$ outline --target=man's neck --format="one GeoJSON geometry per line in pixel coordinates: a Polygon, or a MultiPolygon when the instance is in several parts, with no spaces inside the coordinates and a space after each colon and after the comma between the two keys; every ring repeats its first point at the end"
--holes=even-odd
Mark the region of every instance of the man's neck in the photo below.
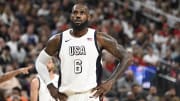
{"type": "Polygon", "coordinates": [[[86,29],[78,30],[74,30],[74,29],[70,32],[71,34],[72,35],[76,37],[80,37],[86,34],[88,30],[88,28],[84,28],[86,29]]]}
{"type": "Polygon", "coordinates": [[[52,71],[49,72],[50,78],[51,80],[54,79],[54,72],[52,71]]]}

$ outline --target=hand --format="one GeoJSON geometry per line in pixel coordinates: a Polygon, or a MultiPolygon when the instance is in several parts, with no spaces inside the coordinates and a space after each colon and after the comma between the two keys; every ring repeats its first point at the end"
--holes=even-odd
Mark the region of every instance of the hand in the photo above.
{"type": "Polygon", "coordinates": [[[104,96],[105,94],[111,90],[112,86],[114,83],[114,81],[113,80],[109,80],[104,82],[98,86],[94,88],[93,89],[93,93],[94,91],[93,97],[95,97],[95,98],[104,96]]]}
{"type": "Polygon", "coordinates": [[[51,83],[52,84],[47,85],[47,87],[51,95],[56,101],[60,100],[61,101],[67,101],[67,95],[63,93],[60,93],[56,87],[51,83]]]}
{"type": "Polygon", "coordinates": [[[27,74],[29,73],[29,70],[33,68],[33,65],[30,65],[26,67],[21,67],[23,68],[19,69],[20,73],[27,74]]]}
{"type": "Polygon", "coordinates": [[[68,96],[66,94],[58,92],[60,93],[58,94],[59,96],[60,101],[67,101],[68,96]]]}

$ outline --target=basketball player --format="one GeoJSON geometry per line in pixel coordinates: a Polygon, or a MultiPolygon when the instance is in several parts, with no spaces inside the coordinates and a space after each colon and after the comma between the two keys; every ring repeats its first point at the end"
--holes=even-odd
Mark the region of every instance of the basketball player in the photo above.
{"type": "MultiPolygon", "coordinates": [[[[50,94],[48,90],[46,85],[39,75],[36,75],[36,77],[32,79],[31,84],[31,88],[30,101],[55,101],[55,100],[50,94]]],[[[53,84],[57,89],[58,85],[58,81],[59,77],[58,75],[54,73],[55,67],[55,66],[52,59],[50,59],[47,64],[47,66],[49,73],[50,78],[52,81],[53,84]]]]}
{"type": "Polygon", "coordinates": [[[10,79],[15,76],[19,75],[20,74],[28,74],[28,71],[34,67],[31,65],[27,67],[23,67],[19,69],[12,71],[6,73],[0,76],[0,83],[4,82],[10,79]]]}
{"type": "Polygon", "coordinates": [[[72,23],[72,28],[69,29],[59,34],[52,36],[49,40],[46,46],[40,53],[36,61],[36,68],[38,72],[41,77],[45,82],[52,96],[56,99],[60,99],[60,101],[100,101],[100,97],[106,94],[110,90],[117,79],[121,76],[128,66],[131,59],[131,55],[126,52],[122,46],[118,44],[116,40],[107,34],[103,32],[98,32],[94,29],[88,28],[88,22],[90,17],[88,7],[82,3],[78,3],[73,6],[71,16],[70,18],[72,23]],[[120,60],[121,60],[121,64],[118,65],[110,77],[105,82],[101,83],[101,74],[102,70],[100,62],[101,58],[101,52],[104,48],[108,51],[120,60]],[[61,62],[61,74],[59,84],[58,90],[51,82],[46,64],[46,63],[57,51],[61,62]]]}

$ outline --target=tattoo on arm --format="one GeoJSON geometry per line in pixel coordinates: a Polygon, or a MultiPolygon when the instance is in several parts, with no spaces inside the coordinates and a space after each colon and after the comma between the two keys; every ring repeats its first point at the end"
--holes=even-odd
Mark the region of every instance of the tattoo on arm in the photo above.
{"type": "Polygon", "coordinates": [[[110,36],[106,34],[100,33],[98,37],[97,37],[101,46],[102,47],[107,50],[113,55],[121,61],[117,66],[116,68],[108,80],[111,80],[116,81],[123,73],[127,68],[129,65],[130,60],[131,62],[131,54],[126,51],[122,45],[118,44],[116,40],[110,36]]]}

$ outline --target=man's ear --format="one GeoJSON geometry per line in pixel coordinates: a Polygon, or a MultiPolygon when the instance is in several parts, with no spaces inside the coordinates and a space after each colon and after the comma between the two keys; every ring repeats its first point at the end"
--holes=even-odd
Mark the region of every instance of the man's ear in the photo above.
{"type": "Polygon", "coordinates": [[[72,14],[70,14],[70,19],[72,22],[72,14]]]}
{"type": "Polygon", "coordinates": [[[90,14],[88,14],[88,20],[89,22],[92,18],[90,14]]]}

